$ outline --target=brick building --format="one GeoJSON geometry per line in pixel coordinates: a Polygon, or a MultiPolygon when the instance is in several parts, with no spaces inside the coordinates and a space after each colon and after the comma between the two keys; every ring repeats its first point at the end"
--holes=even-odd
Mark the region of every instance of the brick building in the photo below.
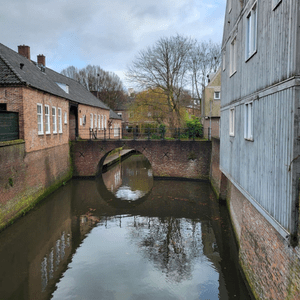
{"type": "Polygon", "coordinates": [[[212,137],[219,138],[220,116],[221,96],[221,68],[215,73],[209,74],[209,82],[204,91],[203,120],[203,131],[205,137],[209,137],[209,128],[212,137]]]}
{"type": "MultiPolygon", "coordinates": [[[[111,111],[109,107],[95,97],[79,83],[46,67],[46,58],[42,55],[38,55],[36,63],[30,59],[30,48],[24,45],[18,47],[18,53],[0,43],[0,133],[8,129],[7,121],[3,121],[10,111],[17,116],[19,141],[8,143],[0,143],[0,229],[16,217],[26,210],[40,198],[71,177],[72,171],[70,161],[70,152],[69,141],[81,138],[86,139],[93,137],[108,137],[118,140],[121,136],[121,118],[111,111]]],[[[7,134],[9,140],[17,139],[14,134],[11,139],[7,134]]]]}
{"type": "MultiPolygon", "coordinates": [[[[91,129],[101,135],[105,129],[109,129],[108,124],[110,116],[110,108],[94,96],[80,84],[76,81],[58,73],[46,67],[45,64],[46,58],[42,55],[38,55],[36,63],[30,59],[30,47],[22,45],[18,47],[18,54],[0,43],[0,105],[8,111],[19,112],[19,137],[25,140],[26,147],[26,151],[32,151],[60,145],[79,137],[84,139],[89,138],[91,129]]],[[[118,123],[117,119],[114,119],[114,123],[118,123]]],[[[117,126],[121,126],[121,122],[117,126]]]]}

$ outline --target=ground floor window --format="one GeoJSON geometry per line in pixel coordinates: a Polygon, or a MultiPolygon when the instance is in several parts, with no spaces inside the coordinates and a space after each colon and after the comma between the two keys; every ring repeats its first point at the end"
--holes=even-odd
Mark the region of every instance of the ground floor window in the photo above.
{"type": "Polygon", "coordinates": [[[43,130],[43,123],[42,104],[37,104],[37,116],[38,130],[38,134],[42,134],[44,133],[43,130]]]}
{"type": "Polygon", "coordinates": [[[53,133],[57,133],[57,129],[56,114],[56,107],[52,107],[52,125],[53,133]]]}
{"type": "Polygon", "coordinates": [[[247,103],[246,103],[244,107],[244,120],[245,118],[244,127],[244,138],[248,140],[253,140],[253,103],[251,102],[247,103]]]}
{"type": "Polygon", "coordinates": [[[234,136],[235,119],[235,108],[231,108],[230,110],[229,117],[229,132],[230,136],[234,136]]]}

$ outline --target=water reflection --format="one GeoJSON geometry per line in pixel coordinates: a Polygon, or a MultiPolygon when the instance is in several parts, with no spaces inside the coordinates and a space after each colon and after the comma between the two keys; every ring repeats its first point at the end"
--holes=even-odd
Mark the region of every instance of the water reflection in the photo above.
{"type": "Polygon", "coordinates": [[[96,180],[74,180],[52,195],[36,209],[0,234],[0,294],[3,299],[153,299],[251,299],[238,270],[237,255],[233,235],[227,219],[226,208],[218,205],[208,183],[172,181],[154,181],[152,189],[144,195],[142,200],[132,201],[131,205],[120,205],[127,202],[119,199],[119,206],[100,178],[96,180]]]}
{"type": "Polygon", "coordinates": [[[151,166],[149,162],[142,154],[136,154],[131,156],[125,160],[110,168],[102,174],[102,179],[105,185],[110,192],[117,198],[121,200],[125,200],[134,201],[145,196],[149,192],[153,185],[153,179],[151,166]]]}

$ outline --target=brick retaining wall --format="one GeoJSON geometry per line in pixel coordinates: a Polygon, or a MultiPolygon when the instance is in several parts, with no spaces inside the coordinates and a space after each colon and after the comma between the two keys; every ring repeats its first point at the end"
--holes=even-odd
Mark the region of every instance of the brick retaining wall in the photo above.
{"type": "Polygon", "coordinates": [[[35,203],[39,197],[51,190],[53,190],[65,180],[71,176],[71,168],[69,156],[69,144],[66,144],[42,150],[26,153],[24,141],[20,143],[0,144],[0,160],[1,164],[0,171],[0,230],[12,220],[29,209],[31,205],[35,203]]]}

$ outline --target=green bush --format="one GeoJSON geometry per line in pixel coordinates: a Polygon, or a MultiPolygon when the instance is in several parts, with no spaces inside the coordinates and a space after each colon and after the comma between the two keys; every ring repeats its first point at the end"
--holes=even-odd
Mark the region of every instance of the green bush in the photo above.
{"type": "Polygon", "coordinates": [[[192,119],[186,121],[186,123],[187,129],[185,133],[189,138],[198,137],[203,137],[203,127],[199,119],[193,115],[191,117],[192,119]]]}

